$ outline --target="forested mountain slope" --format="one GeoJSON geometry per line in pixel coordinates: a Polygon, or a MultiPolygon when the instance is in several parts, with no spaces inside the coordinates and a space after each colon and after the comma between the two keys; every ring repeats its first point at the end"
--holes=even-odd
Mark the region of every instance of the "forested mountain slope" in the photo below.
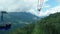
{"type": "Polygon", "coordinates": [[[33,32],[33,34],[35,33],[38,34],[60,34],[60,13],[54,13],[56,14],[51,14],[48,16],[38,21],[37,22],[35,29],[33,32]]]}
{"type": "Polygon", "coordinates": [[[44,18],[43,18],[40,20],[35,21],[35,24],[29,24],[24,27],[20,28],[16,28],[12,30],[8,30],[4,32],[7,34],[60,34],[60,13],[54,13],[56,14],[51,14],[48,16],[44,18]]]}

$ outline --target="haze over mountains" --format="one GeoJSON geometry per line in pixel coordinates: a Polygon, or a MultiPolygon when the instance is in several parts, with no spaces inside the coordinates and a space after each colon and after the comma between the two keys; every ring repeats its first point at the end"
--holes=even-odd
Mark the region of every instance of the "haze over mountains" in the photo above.
{"type": "MultiPolygon", "coordinates": [[[[35,20],[39,19],[40,17],[37,16],[30,13],[24,12],[8,12],[8,14],[4,14],[4,19],[6,24],[7,23],[11,22],[12,26],[12,29],[16,28],[20,28],[26,25],[27,24],[33,23],[34,22],[35,24],[35,20]]],[[[0,24],[1,22],[1,12],[0,14],[0,24]]]]}
{"type": "MultiPolygon", "coordinates": [[[[8,12],[8,14],[4,14],[4,19],[6,23],[11,22],[13,24],[17,26],[17,25],[21,26],[25,24],[30,24],[28,23],[36,22],[34,21],[41,18],[37,16],[30,13],[24,12],[8,12]]],[[[0,20],[1,18],[1,12],[0,14],[0,20]]],[[[0,21],[1,23],[1,19],[0,21]]]]}

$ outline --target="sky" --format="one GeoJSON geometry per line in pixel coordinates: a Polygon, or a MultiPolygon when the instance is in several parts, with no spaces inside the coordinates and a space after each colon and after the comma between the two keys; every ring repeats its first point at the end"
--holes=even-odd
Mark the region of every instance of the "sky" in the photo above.
{"type": "Polygon", "coordinates": [[[40,17],[41,16],[47,16],[51,14],[53,14],[57,12],[60,12],[60,3],[59,5],[60,1],[60,0],[43,0],[45,1],[41,0],[39,1],[41,1],[40,4],[43,2],[41,11],[38,11],[37,8],[38,0],[0,0],[0,11],[5,10],[3,11],[12,12],[27,12],[35,15],[40,17]]]}

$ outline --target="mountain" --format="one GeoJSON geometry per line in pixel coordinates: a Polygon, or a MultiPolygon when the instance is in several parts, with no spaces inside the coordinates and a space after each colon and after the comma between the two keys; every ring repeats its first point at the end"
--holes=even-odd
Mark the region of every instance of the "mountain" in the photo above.
{"type": "Polygon", "coordinates": [[[24,12],[10,12],[6,15],[4,15],[4,19],[8,20],[7,19],[9,20],[18,21],[30,22],[35,20],[39,18],[39,17],[34,15],[30,13],[24,12]]]}
{"type": "Polygon", "coordinates": [[[10,12],[12,13],[8,13],[12,16],[10,17],[15,20],[16,19],[21,21],[25,21],[29,22],[30,21],[34,21],[36,17],[37,20],[38,16],[36,16],[30,13],[24,12],[10,12]]]}
{"type": "MultiPolygon", "coordinates": [[[[4,17],[5,23],[9,23],[9,21],[12,25],[13,30],[14,28],[18,28],[26,25],[27,24],[33,23],[34,22],[38,19],[41,19],[39,17],[30,13],[24,12],[8,12],[8,14],[4,14],[4,17]]],[[[1,12],[0,14],[0,20],[1,18],[1,12]]],[[[0,22],[1,24],[1,19],[0,22]]]]}
{"type": "Polygon", "coordinates": [[[60,11],[59,13],[51,14],[48,16],[38,21],[37,21],[36,25],[34,29],[34,32],[32,34],[36,33],[37,34],[60,34],[60,11]]]}
{"type": "Polygon", "coordinates": [[[11,34],[60,34],[60,13],[56,13],[54,14],[50,14],[49,16],[45,17],[40,20],[39,20],[34,24],[29,24],[22,28],[17,28],[12,30],[8,32],[7,30],[7,32],[11,34]]]}
{"type": "MultiPolygon", "coordinates": [[[[18,28],[15,26],[17,28],[10,30],[4,31],[4,33],[9,34],[60,34],[60,13],[57,13],[53,14],[48,15],[50,16],[45,17],[40,20],[36,21],[36,23],[34,22],[32,22],[36,24],[29,24],[24,27],[20,28],[18,28]]],[[[12,14],[11,12],[10,15],[12,14]]],[[[24,14],[24,13],[23,12],[23,14],[24,14]]],[[[12,17],[12,16],[11,15],[11,17],[12,17]]],[[[14,18],[15,18],[15,17],[14,16],[14,18]]],[[[18,25],[18,27],[19,27],[19,26],[18,25]]],[[[1,33],[1,32],[0,31],[0,33],[1,33]]]]}

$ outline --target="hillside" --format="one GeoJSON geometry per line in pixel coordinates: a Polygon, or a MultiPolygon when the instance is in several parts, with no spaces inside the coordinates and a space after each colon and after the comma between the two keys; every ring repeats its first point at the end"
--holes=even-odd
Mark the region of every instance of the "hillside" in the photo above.
{"type": "MultiPolygon", "coordinates": [[[[34,20],[39,18],[39,17],[30,13],[24,12],[8,12],[8,14],[6,15],[4,15],[4,19],[6,19],[5,22],[8,18],[9,21],[13,21],[11,20],[15,21],[19,21],[30,22],[34,21],[34,20]]],[[[1,17],[1,12],[0,15],[1,17]]]]}
{"type": "Polygon", "coordinates": [[[60,13],[56,13],[54,14],[50,14],[50,15],[46,17],[41,19],[42,20],[38,20],[32,23],[34,23],[36,24],[31,24],[25,25],[25,26],[21,28],[17,28],[5,31],[6,34],[60,34],[60,13]],[[35,23],[35,22],[36,22],[37,23],[35,23]]]}
{"type": "MultiPolygon", "coordinates": [[[[19,33],[17,31],[19,30],[25,32],[26,34],[25,30],[27,31],[29,30],[25,29],[30,27],[28,26],[32,23],[36,23],[34,22],[36,18],[37,20],[39,17],[34,15],[30,13],[22,12],[7,12],[9,13],[5,15],[4,13],[4,19],[6,22],[5,23],[11,22],[12,25],[10,30],[4,31],[5,32],[3,33],[2,33],[3,31],[0,30],[0,34],[7,34],[10,33],[12,34],[16,32],[19,33]],[[22,30],[22,28],[23,28],[23,29],[22,30]],[[11,32],[11,31],[12,31],[13,32],[11,32]]],[[[0,24],[1,22],[1,12],[0,14],[0,24]]],[[[33,26],[31,24],[30,29],[31,27],[31,25],[33,29],[33,26]]],[[[22,33],[21,31],[20,33],[22,33]]]]}
{"type": "Polygon", "coordinates": [[[35,33],[38,34],[60,34],[60,13],[54,13],[56,14],[51,14],[48,16],[38,21],[37,22],[36,27],[34,29],[33,34],[35,33]]]}
{"type": "MultiPolygon", "coordinates": [[[[30,13],[24,12],[7,12],[9,13],[5,15],[4,13],[4,17],[5,23],[7,23],[11,22],[12,25],[12,29],[13,28],[21,27],[27,24],[29,24],[33,22],[37,19],[39,18],[39,17],[30,13]]],[[[1,12],[0,14],[0,24],[1,22],[1,12]]]]}
{"type": "Polygon", "coordinates": [[[36,23],[34,24],[27,25],[23,28],[21,29],[17,29],[13,30],[11,34],[13,33],[14,34],[14,33],[17,34],[17,33],[24,34],[60,34],[60,13],[54,13],[56,14],[52,14],[46,17],[41,19],[41,20],[36,21],[36,23]]]}

